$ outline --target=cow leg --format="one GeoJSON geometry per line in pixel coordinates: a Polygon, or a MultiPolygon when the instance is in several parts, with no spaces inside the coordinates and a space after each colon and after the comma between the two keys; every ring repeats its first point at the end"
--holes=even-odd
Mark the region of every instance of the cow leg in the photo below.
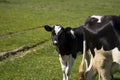
{"type": "Polygon", "coordinates": [[[75,59],[71,56],[73,55],[69,55],[69,60],[68,58],[66,70],[65,72],[67,77],[66,76],[67,79],[65,80],[69,80],[69,76],[71,72],[72,66],[74,62],[75,59]]]}
{"type": "MultiPolygon", "coordinates": [[[[91,61],[90,60],[90,56],[88,52],[86,52],[86,53],[85,57],[86,55],[85,60],[86,70],[88,70],[90,66],[91,61]]],[[[92,58],[92,55],[91,56],[92,58]]]]}
{"type": "Polygon", "coordinates": [[[113,62],[112,64],[111,71],[111,75],[113,79],[113,74],[117,72],[120,72],[120,50],[119,52],[118,48],[114,48],[112,51],[113,62]]]}
{"type": "Polygon", "coordinates": [[[95,80],[95,79],[97,72],[97,71],[94,60],[93,55],[91,53],[91,58],[89,67],[86,72],[86,80],[95,80]]]}
{"type": "Polygon", "coordinates": [[[59,55],[59,61],[60,61],[63,74],[63,80],[69,80],[69,76],[71,72],[72,66],[74,62],[74,57],[73,59],[72,55],[65,55],[63,56],[59,55]]]}
{"type": "Polygon", "coordinates": [[[102,49],[99,51],[94,52],[96,53],[94,60],[95,61],[97,70],[98,70],[99,80],[110,80],[111,78],[110,70],[111,68],[112,62],[112,58],[111,51],[105,51],[102,49]]]}
{"type": "Polygon", "coordinates": [[[96,68],[92,66],[90,70],[86,73],[86,80],[95,80],[95,78],[97,74],[97,69],[96,68]]]}
{"type": "Polygon", "coordinates": [[[66,61],[63,59],[61,55],[59,55],[59,59],[61,66],[63,74],[63,80],[66,80],[66,76],[65,72],[67,65],[66,61]]]}
{"type": "MultiPolygon", "coordinates": [[[[78,80],[84,80],[85,76],[84,75],[85,70],[84,70],[85,58],[87,61],[86,57],[86,53],[87,55],[86,50],[86,41],[84,39],[83,44],[83,53],[81,63],[79,67],[79,69],[78,80]]],[[[86,64],[86,66],[87,66],[87,65],[86,64]]]]}
{"type": "Polygon", "coordinates": [[[111,73],[110,72],[112,64],[112,59],[111,61],[112,57],[110,56],[106,56],[106,58],[107,59],[103,60],[103,66],[101,66],[101,70],[99,70],[100,72],[100,76],[102,77],[99,77],[103,79],[101,80],[111,80],[111,73]],[[110,57],[111,57],[111,58],[110,59],[110,57]]]}
{"type": "Polygon", "coordinates": [[[99,80],[111,80],[111,76],[110,71],[111,64],[110,66],[108,62],[108,65],[104,65],[107,67],[101,68],[98,70],[99,74],[99,80]]]}

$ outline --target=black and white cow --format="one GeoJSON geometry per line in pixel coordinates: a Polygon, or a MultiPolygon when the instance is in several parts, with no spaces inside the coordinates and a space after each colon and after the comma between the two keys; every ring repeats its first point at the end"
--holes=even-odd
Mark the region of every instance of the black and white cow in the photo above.
{"type": "MultiPolygon", "coordinates": [[[[95,63],[93,64],[97,67],[93,69],[98,71],[99,77],[100,80],[110,80],[112,74],[111,73],[112,70],[116,70],[112,68],[117,67],[120,72],[120,16],[115,16],[111,15],[105,16],[97,16],[93,15],[95,16],[90,16],[86,21],[83,27],[84,37],[84,41],[83,48],[84,46],[83,51],[84,49],[83,53],[83,60],[85,59],[85,56],[84,55],[86,55],[86,49],[89,49],[91,52],[94,58],[95,55],[95,59],[93,58],[95,61],[92,61],[92,63],[90,63],[89,70],[93,65],[91,64],[95,63]],[[113,63],[116,63],[116,65],[115,67],[113,63]],[[99,56],[102,55],[102,57],[99,56]]],[[[81,68],[83,67],[83,63],[81,63],[80,69],[81,68]]],[[[79,76],[83,75],[84,74],[80,74],[79,76]]],[[[90,78],[86,80],[91,80],[90,78]]],[[[81,72],[80,70],[79,73],[81,72]]],[[[83,61],[81,61],[83,62],[85,61],[83,61]]]]}
{"type": "MultiPolygon", "coordinates": [[[[76,57],[78,52],[81,52],[82,54],[83,48],[83,33],[81,27],[75,28],[69,28],[71,27],[64,28],[60,25],[56,25],[52,27],[51,27],[47,25],[44,26],[44,27],[46,31],[48,31],[52,33],[52,39],[53,43],[56,47],[56,49],[59,55],[59,58],[61,65],[63,73],[63,80],[69,80],[69,77],[73,63],[76,57]]],[[[88,62],[89,64],[89,61],[87,58],[88,62]]],[[[87,63],[86,65],[88,65],[87,63]]]]}

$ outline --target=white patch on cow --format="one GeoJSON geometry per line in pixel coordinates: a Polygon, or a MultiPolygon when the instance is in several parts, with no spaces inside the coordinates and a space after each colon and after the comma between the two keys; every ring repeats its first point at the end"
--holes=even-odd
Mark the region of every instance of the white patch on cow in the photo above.
{"type": "MultiPolygon", "coordinates": [[[[90,70],[92,67],[93,60],[93,56],[94,55],[90,54],[91,58],[90,59],[90,63],[88,68],[86,68],[87,70],[85,71],[90,71],[90,70]]],[[[85,59],[86,65],[88,65],[88,61],[86,60],[85,59]]]]}
{"type": "Polygon", "coordinates": [[[120,52],[118,48],[114,48],[112,51],[112,56],[113,62],[111,70],[112,75],[113,74],[117,72],[119,72],[120,74],[120,52]]]}
{"type": "Polygon", "coordinates": [[[113,21],[110,21],[111,25],[114,26],[113,21]]]}
{"type": "Polygon", "coordinates": [[[94,49],[95,53],[94,62],[94,66],[95,66],[97,71],[98,71],[99,76],[99,80],[110,80],[111,76],[110,75],[110,71],[112,63],[112,54],[111,56],[112,52],[111,50],[107,51],[104,50],[102,46],[102,48],[98,50],[96,49],[94,49]],[[103,68],[103,66],[104,66],[104,67],[103,68]]]}
{"type": "Polygon", "coordinates": [[[63,74],[63,80],[66,80],[66,76],[65,72],[66,66],[66,62],[65,62],[63,57],[59,54],[59,59],[61,66],[63,74]]]}
{"type": "Polygon", "coordinates": [[[58,43],[56,42],[58,41],[53,41],[54,44],[58,43]]]}
{"type": "Polygon", "coordinates": [[[118,48],[114,48],[112,51],[113,62],[116,62],[120,64],[120,50],[119,52],[118,48]]]}
{"type": "Polygon", "coordinates": [[[91,18],[95,18],[99,20],[96,22],[101,23],[101,18],[104,16],[98,16],[94,15],[92,16],[91,17],[91,18]]]}
{"type": "Polygon", "coordinates": [[[70,32],[73,36],[75,39],[75,35],[73,30],[70,30],[70,32]]]}
{"type": "Polygon", "coordinates": [[[62,28],[59,26],[55,25],[55,28],[54,29],[57,36],[58,34],[62,28]]]}
{"type": "MultiPolygon", "coordinates": [[[[83,54],[87,53],[86,52],[86,41],[84,39],[83,44],[83,54]]],[[[85,56],[84,55],[84,57],[85,57],[85,56]]]]}

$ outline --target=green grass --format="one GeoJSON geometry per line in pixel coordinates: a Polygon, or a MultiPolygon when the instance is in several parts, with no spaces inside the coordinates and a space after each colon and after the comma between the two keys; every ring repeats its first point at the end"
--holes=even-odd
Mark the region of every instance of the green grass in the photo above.
{"type": "MultiPolygon", "coordinates": [[[[54,49],[53,45],[52,47],[50,40],[49,42],[42,45],[40,45],[44,47],[42,47],[36,52],[29,54],[28,54],[22,58],[17,59],[13,61],[10,61],[10,59],[7,59],[7,61],[5,61],[5,63],[0,64],[0,79],[5,80],[61,80],[62,76],[62,73],[58,58],[58,56],[55,50],[54,49]]],[[[73,69],[72,73],[77,73],[78,67],[75,66],[79,66],[79,62],[80,58],[77,59],[78,61],[74,63],[73,69]]],[[[77,76],[78,75],[74,74],[72,75],[71,76],[72,80],[73,79],[77,78],[77,76]]]]}
{"type": "MultiPolygon", "coordinates": [[[[120,0],[91,0],[93,1],[87,0],[0,0],[0,52],[12,50],[14,49],[25,45],[30,46],[39,42],[41,42],[46,41],[46,42],[38,46],[41,48],[37,51],[27,55],[21,58],[16,59],[11,61],[11,57],[5,60],[2,60],[3,64],[0,64],[0,80],[60,80],[62,79],[62,75],[61,68],[59,63],[58,56],[52,44],[52,42],[46,40],[51,40],[50,38],[50,34],[47,32],[42,28],[36,28],[36,27],[45,25],[47,24],[53,26],[51,25],[59,24],[63,25],[65,27],[69,26],[74,27],[78,27],[76,26],[82,25],[87,17],[94,14],[97,15],[120,15],[120,0]],[[35,28],[37,29],[32,29],[35,28]]],[[[78,56],[78,57],[74,64],[71,77],[71,80],[75,80],[77,77],[78,68],[80,63],[81,57],[82,56],[78,56]]],[[[120,75],[120,74],[116,74],[115,77],[119,77],[120,75]]]]}
{"type": "Polygon", "coordinates": [[[101,1],[95,0],[91,1],[87,0],[79,0],[81,1],[75,0],[65,0],[67,1],[61,0],[54,0],[50,1],[46,0],[10,0],[5,0],[8,1],[10,3],[0,3],[0,25],[1,23],[0,28],[1,28],[0,30],[1,34],[0,35],[4,35],[13,32],[22,31],[22,30],[30,28],[41,25],[48,24],[52,25],[55,24],[62,24],[66,26],[78,26],[83,23],[86,18],[87,17],[94,14],[100,15],[109,14],[119,14],[120,10],[119,9],[119,0],[110,0],[106,1],[102,0],[101,1]],[[18,28],[20,29],[17,29],[18,28]]]}
{"type": "MultiPolygon", "coordinates": [[[[67,26],[76,27],[84,23],[85,19],[89,16],[94,14],[99,15],[111,15],[109,14],[115,15],[119,15],[120,11],[119,9],[120,5],[119,4],[119,0],[106,0],[108,1],[100,0],[101,1],[95,0],[91,1],[87,0],[54,0],[50,1],[46,0],[0,0],[0,36],[4,36],[9,34],[13,34],[17,32],[21,32],[24,30],[26,30],[37,27],[38,26],[42,26],[46,24],[50,25],[61,24],[66,27],[67,26]]],[[[37,34],[41,34],[41,32],[39,31],[33,30],[32,29],[31,34],[27,33],[24,33],[22,36],[21,34],[11,38],[12,40],[9,41],[9,39],[3,40],[0,39],[0,52],[13,49],[13,48],[17,48],[17,47],[25,44],[28,43],[32,44],[33,42],[32,40],[27,37],[33,36],[37,34]],[[16,42],[14,45],[13,42],[16,42]],[[21,41],[20,39],[21,37],[21,41]],[[27,43],[26,41],[27,39],[27,43]]],[[[34,37],[37,37],[35,38],[42,37],[38,39],[40,39],[45,38],[39,35],[34,37]]],[[[48,37],[48,34],[44,33],[45,36],[48,37]]],[[[43,30],[42,28],[41,30],[43,30]]]]}
{"type": "Polygon", "coordinates": [[[18,47],[26,45],[26,46],[30,46],[36,43],[41,42],[47,40],[51,39],[49,38],[51,37],[46,37],[45,38],[46,34],[43,34],[46,32],[42,29],[44,28],[40,28],[40,29],[31,30],[29,31],[18,34],[17,34],[14,36],[9,36],[8,38],[4,38],[0,40],[0,46],[1,44],[0,49],[0,51],[4,51],[11,50],[15,48],[19,48],[18,47]]]}

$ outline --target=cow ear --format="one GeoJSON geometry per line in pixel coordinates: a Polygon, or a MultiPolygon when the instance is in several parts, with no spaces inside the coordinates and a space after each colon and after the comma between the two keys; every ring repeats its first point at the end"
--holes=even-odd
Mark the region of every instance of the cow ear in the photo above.
{"type": "Polygon", "coordinates": [[[85,24],[89,24],[88,23],[91,25],[95,24],[96,22],[97,24],[98,19],[94,18],[88,18],[85,24]]]}
{"type": "Polygon", "coordinates": [[[45,25],[44,28],[45,30],[50,32],[51,30],[52,32],[52,27],[48,26],[50,25],[45,25]]]}
{"type": "Polygon", "coordinates": [[[90,23],[92,24],[97,23],[98,19],[94,18],[91,18],[90,23]]]}

